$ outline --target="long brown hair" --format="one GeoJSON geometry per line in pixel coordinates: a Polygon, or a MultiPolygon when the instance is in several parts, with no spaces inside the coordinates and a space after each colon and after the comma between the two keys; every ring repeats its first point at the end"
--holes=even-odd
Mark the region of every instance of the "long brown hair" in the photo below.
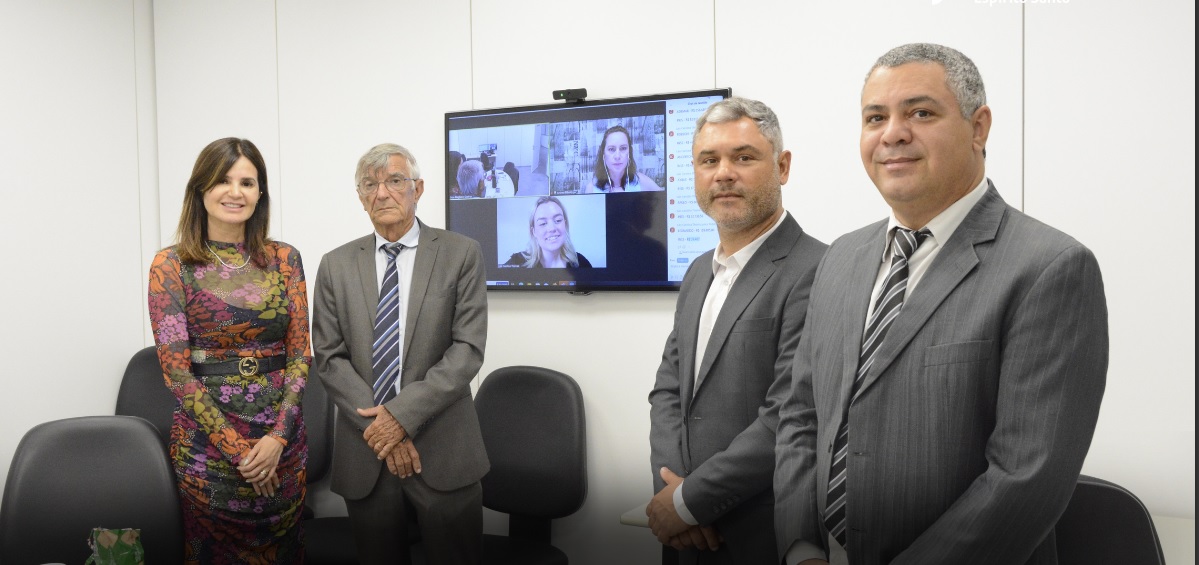
{"type": "Polygon", "coordinates": [[[604,191],[618,187],[624,187],[632,183],[637,173],[636,163],[633,153],[633,138],[625,127],[618,125],[607,129],[602,137],[597,155],[594,173],[596,180],[596,187],[604,191]],[[624,133],[629,146],[629,154],[624,173],[620,179],[610,179],[604,156],[608,137],[613,133],[624,133]]]}
{"type": "Polygon", "coordinates": [[[257,170],[258,188],[261,192],[254,211],[244,226],[245,245],[253,263],[259,267],[267,266],[266,245],[269,241],[268,237],[270,201],[265,163],[256,146],[248,140],[230,137],[217,140],[206,146],[199,154],[187,185],[181,214],[176,234],[178,256],[184,263],[207,263],[213,260],[207,245],[208,214],[203,201],[205,193],[222,180],[240,157],[246,157],[257,170]]]}

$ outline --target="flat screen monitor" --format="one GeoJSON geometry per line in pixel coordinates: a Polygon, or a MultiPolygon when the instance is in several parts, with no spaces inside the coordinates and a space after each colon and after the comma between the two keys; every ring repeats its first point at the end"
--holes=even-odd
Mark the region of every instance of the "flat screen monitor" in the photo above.
{"type": "Polygon", "coordinates": [[[446,227],[479,241],[483,250],[488,290],[598,292],[603,291],[677,290],[691,261],[717,244],[716,226],[697,206],[690,149],[696,120],[711,103],[730,97],[730,88],[655,95],[447,113],[445,117],[446,145],[446,227]]]}

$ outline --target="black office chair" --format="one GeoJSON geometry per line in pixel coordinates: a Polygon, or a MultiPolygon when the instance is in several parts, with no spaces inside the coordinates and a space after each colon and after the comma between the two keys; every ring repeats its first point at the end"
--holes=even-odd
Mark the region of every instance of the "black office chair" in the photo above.
{"type": "Polygon", "coordinates": [[[42,423],[29,430],[16,448],[0,506],[0,562],[16,565],[48,563],[83,563],[91,553],[87,541],[93,528],[140,528],[146,563],[169,565],[183,563],[183,523],[173,472],[154,426],[142,419],[126,416],[89,416],[42,423]]]}
{"type": "Polygon", "coordinates": [[[176,398],[165,384],[163,372],[157,356],[156,347],[150,346],[137,351],[130,360],[125,370],[118,393],[115,414],[140,417],[146,419],[155,427],[164,446],[169,443],[176,398]]]}
{"type": "Polygon", "coordinates": [[[1075,490],[1066,510],[1055,527],[1059,565],[1097,565],[1134,563],[1145,565],[1165,565],[1164,555],[1149,511],[1133,493],[1111,482],[1081,474],[1075,490]]]}
{"type": "MultiPolygon", "coordinates": [[[[313,485],[328,475],[332,464],[333,441],[334,407],[313,365],[309,371],[302,407],[308,438],[307,483],[311,491],[313,485]]],[[[349,518],[344,516],[315,517],[311,508],[305,506],[303,517],[303,525],[305,533],[305,562],[310,565],[357,565],[358,555],[349,518]]]]}
{"type": "Polygon", "coordinates": [[[509,536],[486,535],[484,541],[484,562],[490,564],[567,564],[567,555],[551,544],[551,521],[574,513],[584,504],[587,492],[585,409],[581,389],[571,377],[559,372],[539,367],[515,366],[496,369],[482,383],[474,400],[491,467],[490,471],[482,480],[483,506],[509,515],[509,536]]]}

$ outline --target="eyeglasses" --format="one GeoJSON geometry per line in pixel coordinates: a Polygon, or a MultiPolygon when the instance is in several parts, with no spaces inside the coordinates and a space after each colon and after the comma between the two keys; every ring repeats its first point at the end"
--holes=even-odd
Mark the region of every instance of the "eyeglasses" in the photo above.
{"type": "Polygon", "coordinates": [[[358,193],[363,196],[367,196],[375,194],[380,184],[386,187],[391,193],[397,194],[401,194],[406,187],[407,181],[416,181],[417,179],[400,176],[394,176],[385,180],[381,183],[375,180],[367,179],[360,182],[357,189],[358,193]]]}

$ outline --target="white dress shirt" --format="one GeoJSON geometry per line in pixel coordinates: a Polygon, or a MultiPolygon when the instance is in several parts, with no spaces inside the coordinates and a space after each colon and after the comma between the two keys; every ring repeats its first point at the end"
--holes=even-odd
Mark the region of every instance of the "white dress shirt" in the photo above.
{"type": "MultiPolygon", "coordinates": [[[[416,252],[416,248],[419,242],[419,222],[414,221],[412,227],[402,236],[397,241],[404,246],[395,257],[398,279],[400,318],[398,342],[401,349],[401,355],[405,336],[406,316],[416,252]]],[[[395,242],[389,241],[376,231],[375,239],[376,287],[381,291],[384,276],[389,258],[388,253],[384,250],[385,246],[395,242]]],[[[396,378],[395,387],[398,394],[401,384],[401,378],[396,378]]]]}

